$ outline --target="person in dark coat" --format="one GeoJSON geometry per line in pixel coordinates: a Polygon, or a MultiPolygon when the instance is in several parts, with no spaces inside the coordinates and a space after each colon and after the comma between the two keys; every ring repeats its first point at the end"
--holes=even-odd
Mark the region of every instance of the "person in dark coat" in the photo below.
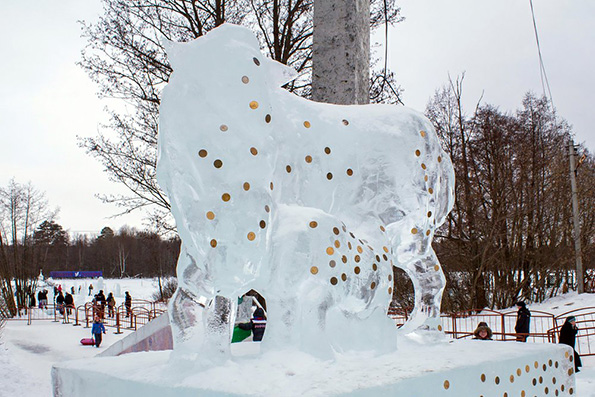
{"type": "Polygon", "coordinates": [[[573,315],[566,318],[564,325],[560,328],[559,341],[560,344],[565,344],[573,348],[574,354],[574,358],[575,372],[580,372],[579,368],[582,364],[580,356],[575,349],[576,336],[578,332],[578,328],[576,324],[576,319],[573,315]]]}
{"type": "Polygon", "coordinates": [[[74,307],[74,301],[73,296],[69,293],[67,292],[64,299],[64,304],[65,304],[68,315],[70,315],[72,310],[74,307]]]}
{"type": "Polygon", "coordinates": [[[263,308],[257,308],[254,313],[250,323],[241,323],[237,325],[244,330],[251,330],[253,335],[253,341],[259,342],[262,341],[266,326],[266,320],[263,308]]]}
{"type": "Polygon", "coordinates": [[[115,313],[115,309],[116,303],[115,298],[114,298],[112,293],[111,292],[108,294],[107,301],[108,311],[109,317],[114,317],[115,313]]]}
{"type": "Polygon", "coordinates": [[[48,292],[45,288],[44,290],[39,292],[38,294],[39,304],[40,309],[47,309],[48,292]]]}
{"type": "Polygon", "coordinates": [[[473,334],[474,335],[473,339],[484,340],[492,340],[492,337],[493,333],[490,327],[484,322],[480,322],[477,327],[473,334]]]}
{"type": "Polygon", "coordinates": [[[525,302],[520,301],[515,304],[519,309],[517,315],[517,320],[515,326],[515,333],[517,333],[516,340],[522,342],[526,342],[529,333],[530,327],[530,323],[531,313],[527,308],[525,302]]]}
{"type": "Polygon", "coordinates": [[[29,295],[29,307],[30,307],[34,308],[36,305],[36,300],[34,292],[31,292],[29,295]]]}
{"type": "Polygon", "coordinates": [[[64,313],[64,304],[65,300],[64,296],[60,290],[58,293],[58,295],[56,298],[56,307],[59,312],[63,315],[64,313]]]}
{"type": "Polygon", "coordinates": [[[39,290],[37,294],[37,298],[40,310],[41,309],[43,309],[43,299],[44,297],[43,290],[39,290]]]}
{"type": "Polygon", "coordinates": [[[96,301],[98,305],[98,313],[102,320],[105,316],[105,312],[106,298],[103,292],[103,290],[100,290],[98,294],[96,296],[96,301]]]}
{"type": "Polygon", "coordinates": [[[98,294],[96,295],[97,299],[100,304],[105,305],[106,299],[105,294],[104,296],[103,290],[100,290],[98,294]]]}
{"type": "Polygon", "coordinates": [[[126,291],[125,294],[125,301],[126,313],[126,317],[128,317],[131,315],[132,299],[132,298],[128,291],[126,291]]]}

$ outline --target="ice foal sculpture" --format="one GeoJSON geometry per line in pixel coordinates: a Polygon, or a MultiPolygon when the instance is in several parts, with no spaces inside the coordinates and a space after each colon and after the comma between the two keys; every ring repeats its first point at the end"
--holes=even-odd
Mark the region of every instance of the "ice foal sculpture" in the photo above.
{"type": "Polygon", "coordinates": [[[218,360],[228,355],[237,297],[254,288],[267,299],[268,322],[263,345],[267,348],[292,347],[327,358],[333,351],[358,350],[388,351],[396,346],[394,323],[385,315],[392,295],[392,265],[406,270],[415,287],[415,309],[407,328],[439,330],[439,309],[445,280],[431,245],[434,230],[443,222],[453,203],[454,172],[448,156],[442,151],[430,122],[422,115],[407,108],[387,105],[341,106],[317,103],[296,96],[279,87],[294,76],[292,69],[264,57],[253,34],[243,27],[224,25],[198,39],[184,44],[168,44],[168,56],[174,71],[163,92],[160,114],[158,181],[168,195],[183,244],[177,268],[179,287],[169,306],[176,352],[204,359],[218,360]]]}

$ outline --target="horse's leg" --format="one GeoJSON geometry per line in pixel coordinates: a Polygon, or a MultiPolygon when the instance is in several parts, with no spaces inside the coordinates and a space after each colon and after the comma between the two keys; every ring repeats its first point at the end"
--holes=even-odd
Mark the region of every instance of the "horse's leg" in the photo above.
{"type": "Polygon", "coordinates": [[[415,306],[413,311],[409,320],[401,330],[408,332],[419,328],[429,330],[437,330],[441,331],[440,318],[440,308],[442,296],[445,284],[445,278],[442,269],[432,248],[430,247],[425,255],[418,256],[403,266],[398,266],[408,274],[412,281],[415,293],[415,306]]]}
{"type": "Polygon", "coordinates": [[[290,347],[298,347],[299,333],[296,325],[300,304],[294,293],[287,289],[284,291],[277,291],[282,296],[277,296],[274,291],[267,291],[266,300],[267,298],[267,323],[264,336],[261,345],[263,350],[279,350],[290,347]]]}
{"type": "Polygon", "coordinates": [[[332,342],[333,335],[329,335],[330,331],[328,328],[328,312],[335,304],[333,297],[328,291],[319,287],[307,290],[300,298],[302,310],[300,312],[300,318],[297,327],[300,338],[300,350],[322,359],[329,359],[333,357],[332,342]]]}
{"type": "Polygon", "coordinates": [[[230,357],[231,325],[234,317],[233,306],[229,299],[219,296],[214,296],[205,281],[204,271],[198,267],[183,245],[178,264],[179,287],[170,301],[168,313],[169,313],[174,345],[174,351],[173,358],[188,361],[201,361],[222,362],[230,357]]]}
{"type": "Polygon", "coordinates": [[[220,359],[226,359],[230,357],[230,348],[232,327],[231,325],[235,316],[234,309],[238,308],[229,298],[217,295],[210,304],[210,310],[207,310],[205,318],[206,326],[206,337],[207,351],[220,359]]]}

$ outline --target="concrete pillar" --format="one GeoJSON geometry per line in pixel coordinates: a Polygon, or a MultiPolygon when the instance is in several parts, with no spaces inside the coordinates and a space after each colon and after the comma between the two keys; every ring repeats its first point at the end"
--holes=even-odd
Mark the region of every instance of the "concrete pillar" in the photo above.
{"type": "Polygon", "coordinates": [[[313,100],[326,103],[345,104],[364,104],[369,103],[370,34],[370,0],[314,0],[313,61],[312,94],[313,100]]]}

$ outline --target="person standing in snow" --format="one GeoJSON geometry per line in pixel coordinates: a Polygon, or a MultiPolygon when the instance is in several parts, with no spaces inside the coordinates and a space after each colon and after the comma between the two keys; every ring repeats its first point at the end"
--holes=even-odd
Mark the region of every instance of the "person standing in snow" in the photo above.
{"type": "Polygon", "coordinates": [[[73,296],[69,293],[67,292],[64,299],[64,304],[65,304],[68,315],[71,315],[72,310],[74,307],[74,301],[73,296]]]}
{"type": "Polygon", "coordinates": [[[486,322],[480,322],[477,327],[473,334],[474,335],[473,339],[484,340],[492,340],[492,337],[493,333],[491,329],[487,324],[486,322]]]}
{"type": "Polygon", "coordinates": [[[98,309],[101,319],[105,318],[105,312],[106,298],[103,292],[103,290],[100,290],[98,294],[97,293],[96,298],[98,305],[98,309]]]}
{"type": "Polygon", "coordinates": [[[108,313],[109,317],[114,317],[114,309],[116,305],[116,303],[115,298],[114,298],[112,293],[110,292],[108,295],[107,299],[108,313]]]}
{"type": "Polygon", "coordinates": [[[239,328],[246,330],[251,330],[253,335],[253,341],[258,342],[262,341],[266,326],[266,320],[263,308],[257,308],[254,313],[252,318],[249,323],[242,323],[238,324],[239,328]]]}
{"type": "Polygon", "coordinates": [[[520,342],[526,342],[529,334],[531,313],[527,308],[525,302],[520,301],[515,304],[518,308],[517,316],[517,320],[515,326],[516,340],[520,342]]]}
{"type": "Polygon", "coordinates": [[[43,291],[39,292],[38,297],[39,301],[39,305],[40,309],[47,309],[48,297],[48,292],[45,288],[43,291]]]}
{"type": "Polygon", "coordinates": [[[62,316],[64,313],[64,303],[65,299],[61,291],[60,292],[59,290],[58,295],[56,298],[56,308],[60,313],[62,316]]]}
{"type": "Polygon", "coordinates": [[[91,296],[93,290],[93,286],[91,283],[88,288],[89,291],[88,296],[91,296]]]}
{"type": "Polygon", "coordinates": [[[573,315],[566,318],[564,325],[560,328],[559,341],[560,344],[565,344],[573,348],[574,354],[574,358],[575,372],[580,372],[579,368],[582,364],[580,356],[575,349],[576,336],[578,332],[578,328],[576,324],[576,319],[573,315]]]}
{"type": "Polygon", "coordinates": [[[91,302],[93,313],[93,318],[97,317],[98,315],[101,319],[102,316],[101,315],[102,308],[101,310],[101,303],[99,299],[98,298],[98,294],[95,294],[93,299],[91,302]]]}
{"type": "Polygon", "coordinates": [[[39,290],[37,296],[39,307],[41,309],[43,309],[43,290],[39,290]]]}
{"type": "Polygon", "coordinates": [[[100,317],[96,315],[91,331],[95,341],[95,345],[98,349],[102,341],[102,333],[105,334],[106,332],[104,325],[101,321],[100,317]]]}
{"type": "Polygon", "coordinates": [[[132,298],[128,291],[126,291],[125,294],[125,301],[126,313],[126,317],[129,317],[131,314],[132,298]]]}
{"type": "Polygon", "coordinates": [[[36,300],[34,292],[30,292],[32,293],[29,293],[29,306],[30,308],[34,308],[36,305],[36,300]]]}

